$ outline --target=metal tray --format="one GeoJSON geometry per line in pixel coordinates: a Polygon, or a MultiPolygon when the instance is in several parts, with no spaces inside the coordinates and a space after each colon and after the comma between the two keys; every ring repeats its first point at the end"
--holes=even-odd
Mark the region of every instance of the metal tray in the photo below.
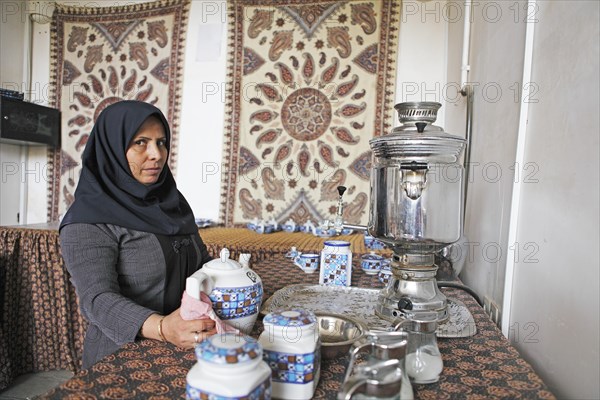
{"type": "MultiPolygon", "coordinates": [[[[387,331],[392,329],[391,323],[378,317],[374,311],[374,306],[377,302],[379,289],[317,285],[298,284],[284,287],[273,294],[263,305],[261,309],[261,314],[265,315],[270,312],[297,307],[307,309],[314,312],[321,311],[348,315],[361,320],[367,325],[370,330],[379,330],[387,331]]],[[[473,336],[476,332],[475,321],[466,306],[459,300],[448,298],[449,316],[448,322],[438,325],[437,336],[452,338],[473,336]]]]}

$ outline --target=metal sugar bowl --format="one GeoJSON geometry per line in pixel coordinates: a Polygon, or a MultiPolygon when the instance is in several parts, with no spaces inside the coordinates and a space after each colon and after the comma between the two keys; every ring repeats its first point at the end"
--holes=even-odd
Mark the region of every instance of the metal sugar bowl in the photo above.
{"type": "Polygon", "coordinates": [[[392,274],[386,288],[381,291],[375,313],[382,318],[392,321],[403,315],[436,312],[440,323],[448,318],[447,299],[439,290],[435,278],[438,267],[434,263],[434,253],[459,240],[462,232],[463,167],[459,158],[466,142],[463,138],[445,133],[442,128],[434,125],[441,104],[432,102],[408,102],[395,105],[401,125],[395,128],[389,134],[369,140],[372,152],[370,219],[367,230],[370,235],[386,244],[394,253],[391,264],[392,274]]]}

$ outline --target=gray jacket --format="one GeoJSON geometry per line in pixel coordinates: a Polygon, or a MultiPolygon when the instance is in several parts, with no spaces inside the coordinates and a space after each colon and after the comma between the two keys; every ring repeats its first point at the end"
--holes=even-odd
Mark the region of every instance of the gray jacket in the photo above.
{"type": "MultiPolygon", "coordinates": [[[[135,340],[145,320],[153,313],[163,313],[163,303],[167,269],[163,250],[156,235],[107,224],[70,224],[63,227],[60,232],[61,250],[67,269],[71,276],[71,281],[75,286],[83,316],[89,323],[84,342],[83,368],[87,368],[106,355],[113,353],[124,344],[135,340]]],[[[191,240],[198,262],[194,271],[210,258],[202,242],[191,240]]]]}

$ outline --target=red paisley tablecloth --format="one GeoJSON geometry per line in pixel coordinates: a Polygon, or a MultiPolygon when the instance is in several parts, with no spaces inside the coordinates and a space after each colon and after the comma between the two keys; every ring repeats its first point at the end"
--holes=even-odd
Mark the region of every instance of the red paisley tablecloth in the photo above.
{"type": "MultiPolygon", "coordinates": [[[[0,327],[0,390],[8,385],[18,374],[55,369],[79,370],[82,338],[85,325],[78,311],[75,297],[61,258],[56,229],[0,228],[0,296],[2,316],[0,327]]],[[[444,369],[439,382],[431,385],[414,385],[415,397],[419,399],[506,399],[535,398],[548,399],[555,398],[533,369],[518,353],[470,295],[456,289],[443,289],[448,296],[460,300],[470,309],[477,326],[477,334],[469,338],[438,339],[444,362],[444,369]]],[[[50,399],[97,399],[106,398],[171,399],[185,397],[185,376],[195,361],[194,352],[152,340],[142,340],[124,346],[121,350],[86,370],[79,371],[72,379],[42,397],[50,399]]],[[[254,239],[255,247],[251,252],[263,255],[251,258],[251,266],[262,278],[266,299],[283,286],[301,283],[318,284],[318,274],[305,274],[281,253],[289,249],[288,236],[279,244],[274,242],[275,236],[262,235],[262,240],[254,239]],[[271,250],[260,253],[260,247],[271,250]]],[[[315,395],[316,399],[334,399],[341,385],[348,359],[344,357],[334,360],[323,360],[321,378],[315,395]]],[[[364,275],[355,257],[352,280],[353,285],[363,287],[382,287],[377,277],[364,275]]],[[[200,231],[213,254],[220,245],[219,238],[235,233],[219,227],[224,231],[200,231]]],[[[306,244],[298,247],[304,250],[319,251],[323,243],[314,242],[313,236],[306,235],[306,244]]],[[[236,251],[247,251],[243,244],[235,242],[231,247],[236,251]]],[[[261,325],[258,321],[254,333],[255,337],[260,331],[261,325]]]]}

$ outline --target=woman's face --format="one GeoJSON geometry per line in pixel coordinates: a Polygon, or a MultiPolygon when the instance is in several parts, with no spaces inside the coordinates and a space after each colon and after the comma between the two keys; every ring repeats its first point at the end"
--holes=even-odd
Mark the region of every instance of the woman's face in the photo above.
{"type": "Polygon", "coordinates": [[[168,157],[168,151],[166,147],[166,137],[163,124],[157,117],[151,116],[145,120],[130,143],[126,152],[126,157],[128,161],[132,175],[138,181],[143,184],[148,185],[155,183],[158,179],[168,157]]]}

